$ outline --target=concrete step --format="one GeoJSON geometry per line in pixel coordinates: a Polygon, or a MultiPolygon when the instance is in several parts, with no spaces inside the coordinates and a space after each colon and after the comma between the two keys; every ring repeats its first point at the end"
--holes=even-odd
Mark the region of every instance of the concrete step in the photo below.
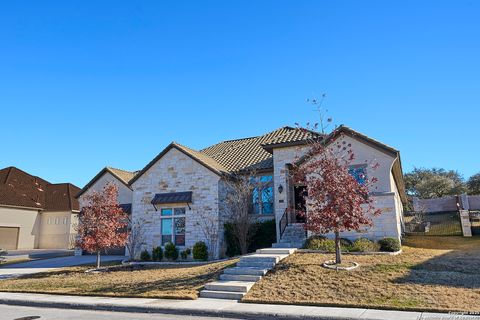
{"type": "Polygon", "coordinates": [[[303,241],[302,243],[290,242],[280,242],[278,243],[273,243],[272,246],[274,248],[302,248],[303,244],[303,241]]]}
{"type": "Polygon", "coordinates": [[[245,294],[246,293],[238,292],[217,291],[203,290],[200,293],[200,297],[205,298],[225,299],[236,300],[240,300],[245,294]]]}
{"type": "Polygon", "coordinates": [[[275,262],[262,262],[248,261],[244,261],[240,260],[237,264],[237,267],[248,267],[257,268],[270,269],[274,267],[275,266],[275,262]]]}
{"type": "Polygon", "coordinates": [[[259,281],[262,277],[263,276],[257,275],[251,275],[231,274],[225,274],[225,273],[220,275],[220,280],[233,281],[243,281],[254,282],[259,281]]]}
{"type": "Polygon", "coordinates": [[[228,268],[224,270],[224,274],[241,275],[253,275],[262,276],[266,274],[268,272],[269,268],[248,267],[238,267],[228,268]]]}
{"type": "Polygon", "coordinates": [[[252,255],[244,256],[240,258],[240,261],[245,262],[264,262],[269,263],[267,262],[273,263],[277,263],[282,259],[288,255],[282,254],[254,254],[252,255]]]}
{"type": "Polygon", "coordinates": [[[255,252],[257,253],[262,254],[291,254],[295,252],[295,249],[281,248],[267,248],[265,249],[259,249],[255,252]]]}
{"type": "Polygon", "coordinates": [[[211,291],[216,291],[237,292],[241,292],[246,293],[253,286],[254,282],[238,281],[225,281],[221,280],[214,282],[208,283],[205,285],[205,289],[211,291]]]}

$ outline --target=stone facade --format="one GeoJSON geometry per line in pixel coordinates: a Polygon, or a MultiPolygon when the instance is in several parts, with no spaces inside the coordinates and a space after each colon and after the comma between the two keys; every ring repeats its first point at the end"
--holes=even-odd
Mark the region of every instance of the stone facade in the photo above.
{"type": "MultiPolygon", "coordinates": [[[[391,171],[395,158],[379,150],[361,142],[349,136],[341,136],[337,141],[351,144],[351,148],[355,155],[355,159],[352,163],[352,165],[367,163],[378,163],[378,168],[374,170],[370,167],[367,167],[367,176],[370,178],[375,177],[379,180],[372,186],[372,190],[377,208],[381,209],[382,215],[373,218],[374,225],[359,232],[345,232],[340,236],[354,240],[360,237],[366,237],[374,240],[386,237],[392,237],[400,240],[402,232],[403,214],[403,206],[391,171]]],[[[289,147],[273,149],[274,161],[275,211],[275,218],[277,222],[277,239],[280,239],[280,231],[278,222],[282,217],[287,207],[292,205],[293,198],[288,193],[292,191],[289,185],[287,164],[293,163],[308,151],[305,147],[289,147]],[[280,194],[278,188],[282,184],[284,191],[280,194]]]]}
{"type": "MultiPolygon", "coordinates": [[[[211,218],[219,229],[219,235],[221,234],[219,208],[219,188],[220,176],[177,149],[173,147],[132,184],[133,190],[133,199],[132,206],[133,222],[140,221],[144,226],[146,239],[144,248],[150,251],[155,247],[161,245],[161,208],[186,207],[185,246],[191,248],[198,241],[209,242],[202,229],[202,219],[211,218]],[[185,204],[168,204],[157,206],[157,212],[151,202],[156,193],[184,192],[192,191],[192,202],[189,207],[185,204]]],[[[214,255],[218,258],[220,249],[214,255]]],[[[216,248],[220,248],[219,243],[216,248]]]]}

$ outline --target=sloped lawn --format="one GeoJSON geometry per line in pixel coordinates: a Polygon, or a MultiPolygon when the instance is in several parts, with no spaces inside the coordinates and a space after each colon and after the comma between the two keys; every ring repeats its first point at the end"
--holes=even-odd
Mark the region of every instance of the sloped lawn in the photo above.
{"type": "Polygon", "coordinates": [[[223,269],[235,264],[238,260],[230,260],[202,265],[167,265],[142,267],[136,266],[122,267],[113,267],[110,272],[94,273],[85,273],[85,270],[93,268],[88,266],[66,268],[60,271],[55,271],[23,276],[16,279],[0,280],[0,291],[81,295],[129,297],[145,297],[187,299],[196,299],[201,288],[208,282],[215,280],[221,274],[223,269]]]}
{"type": "Polygon", "coordinates": [[[300,253],[292,255],[277,265],[275,269],[256,284],[244,298],[243,302],[284,303],[291,304],[324,305],[417,310],[446,311],[480,311],[480,237],[471,238],[453,237],[411,237],[405,240],[402,254],[395,256],[360,256],[344,255],[344,261],[357,261],[361,267],[351,271],[336,271],[323,268],[319,265],[326,260],[332,259],[334,255],[305,253],[300,253]]]}

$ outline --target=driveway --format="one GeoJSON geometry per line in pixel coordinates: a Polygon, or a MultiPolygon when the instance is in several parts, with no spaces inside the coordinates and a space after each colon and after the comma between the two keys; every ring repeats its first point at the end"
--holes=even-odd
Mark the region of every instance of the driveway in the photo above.
{"type": "Polygon", "coordinates": [[[7,255],[3,257],[8,261],[20,259],[47,259],[66,256],[73,256],[74,252],[73,250],[61,249],[33,249],[29,250],[9,250],[7,255]]]}
{"type": "MultiPolygon", "coordinates": [[[[48,271],[56,270],[61,268],[96,263],[96,256],[92,255],[85,255],[83,256],[69,256],[40,260],[36,260],[15,264],[11,264],[4,267],[0,267],[0,279],[14,278],[22,275],[38,273],[48,271]]],[[[101,262],[118,261],[125,259],[125,256],[101,256],[101,262]]]]}

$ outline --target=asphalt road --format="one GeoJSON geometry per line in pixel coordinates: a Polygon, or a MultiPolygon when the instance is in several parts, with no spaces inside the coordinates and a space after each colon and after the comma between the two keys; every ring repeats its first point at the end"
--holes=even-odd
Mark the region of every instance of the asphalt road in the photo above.
{"type": "MultiPolygon", "coordinates": [[[[149,319],[162,320],[178,319],[179,320],[213,320],[228,319],[226,318],[208,317],[186,316],[162,314],[125,313],[119,312],[99,311],[77,310],[71,310],[47,308],[26,307],[14,306],[0,305],[0,320],[7,320],[74,320],[145,320],[149,319]]],[[[231,320],[233,318],[227,318],[231,320]]]]}

